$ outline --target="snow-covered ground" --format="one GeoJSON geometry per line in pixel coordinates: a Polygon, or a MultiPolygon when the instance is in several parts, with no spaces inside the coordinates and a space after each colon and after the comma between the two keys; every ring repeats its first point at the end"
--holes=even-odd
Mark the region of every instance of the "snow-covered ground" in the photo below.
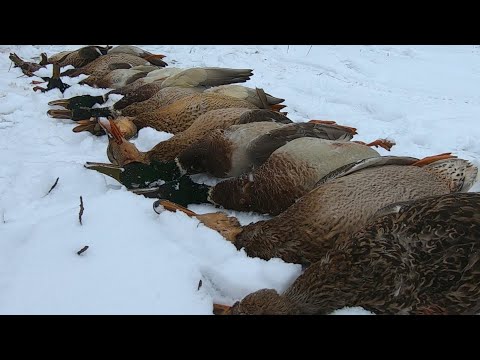
{"type": "MultiPolygon", "coordinates": [[[[83,167],[86,161],[106,162],[106,137],[95,137],[88,133],[72,133],[74,122],[49,118],[46,114],[50,100],[84,94],[104,94],[106,90],[74,85],[63,94],[56,90],[45,93],[32,92],[31,78],[24,77],[18,68],[10,68],[9,53],[14,52],[26,60],[37,58],[42,51],[51,54],[79,46],[1,46],[0,55],[0,314],[212,314],[212,302],[229,304],[260,288],[286,289],[301,272],[300,266],[275,259],[268,261],[248,257],[216,233],[183,214],[164,212],[158,216],[152,209],[153,200],[134,195],[109,178],[83,167]],[[80,195],[84,201],[83,227],[78,220],[80,195]],[[76,252],[87,245],[89,249],[80,256],[76,252]],[[46,196],[58,176],[58,185],[46,196]]],[[[312,46],[284,46],[140,46],[152,52],[166,54],[169,65],[178,67],[211,66],[254,69],[254,75],[247,85],[260,87],[275,96],[285,98],[291,120],[328,119],[358,128],[358,141],[389,137],[397,142],[391,154],[421,157],[449,151],[480,165],[480,92],[480,46],[312,46]]],[[[135,142],[143,151],[171,135],[143,128],[135,142]]],[[[243,224],[261,219],[261,214],[236,214],[243,224]]],[[[360,314],[369,313],[358,308],[349,308],[334,313],[360,314]]],[[[196,205],[190,208],[201,213],[212,211],[213,207],[196,205]]],[[[36,74],[52,74],[50,66],[36,74]]],[[[75,84],[86,76],[64,81],[75,84]]],[[[472,190],[480,190],[478,183],[472,190]]]]}

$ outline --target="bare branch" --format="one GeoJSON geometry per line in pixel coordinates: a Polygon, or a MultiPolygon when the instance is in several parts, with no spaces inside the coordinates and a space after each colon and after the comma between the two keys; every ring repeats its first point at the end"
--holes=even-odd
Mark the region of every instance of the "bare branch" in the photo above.
{"type": "Polygon", "coordinates": [[[80,196],[80,204],[79,217],[79,221],[81,225],[83,225],[82,222],[82,217],[84,210],[84,208],[82,196],[80,196]]]}
{"type": "Polygon", "coordinates": [[[54,184],[53,185],[44,197],[50,194],[50,193],[56,186],[59,180],[59,178],[58,176],[54,184]]]}
{"type": "Polygon", "coordinates": [[[77,252],[77,255],[80,255],[84,252],[90,247],[88,246],[84,246],[82,249],[77,252]]]}

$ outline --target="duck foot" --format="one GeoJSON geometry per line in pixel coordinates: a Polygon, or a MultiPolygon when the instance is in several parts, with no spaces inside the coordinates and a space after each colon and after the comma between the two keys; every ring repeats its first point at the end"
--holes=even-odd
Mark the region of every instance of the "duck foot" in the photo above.
{"type": "Polygon", "coordinates": [[[209,228],[218,232],[228,241],[234,243],[237,236],[242,230],[241,225],[235,217],[231,217],[221,212],[202,214],[197,214],[176,203],[164,199],[160,199],[154,202],[153,207],[154,211],[159,214],[165,210],[173,212],[180,211],[191,217],[195,217],[202,223],[209,228]]]}
{"type": "Polygon", "coordinates": [[[378,139],[372,142],[368,143],[367,143],[360,141],[355,141],[353,142],[357,143],[371,147],[371,146],[378,147],[376,148],[381,147],[388,151],[390,151],[392,147],[396,144],[394,141],[392,141],[385,139],[378,139]]]}

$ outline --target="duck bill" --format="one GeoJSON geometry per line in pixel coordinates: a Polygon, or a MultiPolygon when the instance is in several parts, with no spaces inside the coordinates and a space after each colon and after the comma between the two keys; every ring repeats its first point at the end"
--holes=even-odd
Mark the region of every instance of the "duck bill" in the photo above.
{"type": "Polygon", "coordinates": [[[98,125],[98,121],[95,119],[92,119],[88,120],[83,120],[77,121],[77,126],[72,129],[72,131],[76,133],[80,132],[87,131],[94,135],[99,136],[103,134],[104,135],[105,134],[101,127],[98,125]]]}
{"type": "Polygon", "coordinates": [[[48,105],[53,106],[60,106],[66,109],[68,109],[69,103],[69,99],[58,99],[60,100],[56,100],[48,102],[48,105]]]}
{"type": "Polygon", "coordinates": [[[97,171],[98,172],[108,176],[116,180],[121,183],[121,174],[124,170],[121,166],[110,164],[104,163],[88,162],[83,166],[88,169],[97,171]]]}
{"type": "Polygon", "coordinates": [[[118,145],[122,145],[125,139],[124,139],[123,135],[120,130],[113,121],[114,120],[99,119],[98,122],[100,125],[111,138],[115,140],[115,141],[118,145]]]}
{"type": "Polygon", "coordinates": [[[48,116],[59,119],[72,119],[72,111],[70,110],[66,110],[52,109],[47,111],[48,116]]]}
{"type": "Polygon", "coordinates": [[[213,313],[216,315],[231,315],[231,306],[219,304],[213,304],[213,313]]]}

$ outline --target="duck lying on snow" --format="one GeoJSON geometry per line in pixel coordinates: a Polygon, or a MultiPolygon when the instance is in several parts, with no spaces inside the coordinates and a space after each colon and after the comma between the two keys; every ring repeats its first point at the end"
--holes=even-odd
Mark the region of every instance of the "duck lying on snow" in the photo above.
{"type": "MultiPolygon", "coordinates": [[[[240,211],[252,211],[274,215],[279,214],[312,189],[321,178],[337,168],[358,160],[379,156],[378,152],[365,145],[350,141],[354,133],[348,127],[334,133],[331,129],[327,133],[321,123],[317,130],[314,124],[304,125],[288,126],[272,130],[252,143],[239,144],[237,151],[231,152],[232,156],[247,154],[254,163],[247,163],[251,160],[230,157],[230,161],[235,172],[239,172],[235,168],[242,169],[260,165],[237,177],[223,181],[210,188],[202,187],[201,191],[196,184],[188,178],[181,178],[178,183],[168,183],[147,195],[178,202],[177,193],[187,202],[181,205],[196,203],[207,198],[210,203],[229,209],[240,211]],[[191,199],[185,198],[185,194],[193,194],[191,199]],[[171,190],[178,187],[177,191],[171,190]]],[[[201,146],[192,145],[193,149],[188,149],[179,155],[179,163],[183,169],[196,170],[203,168],[228,168],[228,164],[223,166],[208,163],[214,159],[224,163],[228,163],[228,144],[219,142],[215,152],[211,152],[212,147],[206,149],[201,146]],[[198,165],[194,165],[196,159],[201,161],[198,165]]],[[[390,148],[393,144],[384,140],[383,146],[390,148]]],[[[214,171],[217,175],[221,172],[214,171]]]]}
{"type": "Polygon", "coordinates": [[[424,198],[419,200],[392,204],[379,211],[366,226],[345,241],[340,242],[309,268],[282,294],[270,289],[263,289],[249,295],[229,308],[224,306],[214,306],[217,313],[238,314],[328,314],[337,309],[345,307],[360,306],[378,314],[474,314],[480,313],[480,193],[458,193],[424,198]]]}
{"type": "MultiPolygon", "coordinates": [[[[478,169],[466,160],[454,158],[449,154],[443,154],[421,160],[408,157],[375,157],[359,161],[340,168],[325,176],[314,189],[302,197],[285,211],[272,219],[251,224],[242,228],[232,220],[225,224],[211,227],[219,231],[239,249],[244,248],[249,256],[265,259],[280,258],[287,262],[298,263],[308,265],[319,260],[335,245],[363,227],[371,216],[381,208],[395,202],[418,199],[426,196],[443,195],[451,193],[468,191],[475,181],[478,169]]],[[[224,221],[226,217],[223,213],[197,215],[200,222],[206,217],[210,219],[209,226],[216,217],[224,221]]],[[[162,209],[163,200],[158,200],[154,205],[157,212],[162,209]]]]}
{"type": "Polygon", "coordinates": [[[100,76],[104,75],[113,70],[121,68],[129,68],[134,66],[149,65],[150,63],[146,60],[140,57],[133,55],[122,53],[116,53],[112,54],[107,54],[99,57],[85,65],[79,68],[66,70],[60,76],[66,76],[75,77],[82,74],[100,76]]]}
{"type": "MultiPolygon", "coordinates": [[[[179,178],[184,172],[184,163],[179,162],[182,157],[175,159],[178,154],[195,154],[196,150],[202,155],[196,141],[213,130],[225,128],[232,126],[244,126],[249,125],[249,132],[266,133],[270,130],[286,126],[289,136],[283,138],[283,144],[278,138],[274,141],[265,140],[255,153],[257,158],[248,159],[246,156],[242,161],[232,163],[237,170],[242,167],[247,169],[266,160],[271,153],[286,142],[302,136],[309,136],[330,139],[351,138],[354,129],[337,125],[312,123],[299,123],[293,124],[288,118],[281,114],[270,110],[257,110],[231,108],[210,111],[201,116],[186,130],[165,141],[161,142],[148,152],[140,152],[137,148],[122,137],[122,131],[116,128],[115,122],[102,120],[102,124],[110,135],[107,155],[112,163],[119,166],[116,173],[110,164],[106,164],[103,172],[102,164],[94,163],[94,169],[107,175],[112,176],[126,186],[130,188],[132,184],[124,181],[126,177],[131,179],[128,173],[132,171],[139,175],[135,182],[145,184],[175,178],[162,171],[155,176],[155,171],[162,167],[158,163],[167,162],[173,162],[173,166],[166,165],[165,169],[174,169],[179,178]],[[138,167],[146,170],[143,177],[133,165],[127,168],[124,166],[132,163],[152,165],[150,171],[146,165],[138,167]]],[[[197,184],[193,186],[191,194],[184,194],[182,182],[180,181],[177,193],[181,197],[186,196],[185,200],[192,197],[196,197],[198,201],[206,201],[205,195],[209,188],[197,184]]],[[[219,146],[209,159],[213,162],[223,162],[225,148],[219,146]]],[[[86,167],[90,169],[92,164],[87,163],[86,167]]],[[[153,196],[145,192],[141,192],[147,196],[153,196]]],[[[235,153],[232,157],[239,158],[235,153]]],[[[174,199],[178,202],[178,195],[174,199]]]]}
{"type": "Polygon", "coordinates": [[[112,47],[92,46],[86,46],[79,49],[71,51],[64,51],[53,55],[48,58],[46,53],[41,53],[41,58],[40,65],[57,64],[61,67],[72,65],[75,68],[79,68],[84,66],[95,60],[101,56],[107,54],[107,51],[112,47]]]}
{"type": "Polygon", "coordinates": [[[291,123],[291,120],[279,113],[273,111],[267,110],[240,108],[227,108],[223,109],[211,110],[200,116],[186,130],[175,135],[169,139],[161,142],[147,152],[140,152],[135,146],[124,139],[121,132],[115,129],[115,122],[102,122],[110,136],[108,150],[109,160],[114,164],[122,166],[132,162],[137,162],[149,164],[153,161],[162,162],[174,161],[177,155],[183,150],[187,148],[193,143],[213,130],[221,128],[226,128],[235,124],[240,124],[266,122],[280,123],[284,124],[291,123]]]}
{"type": "MultiPolygon", "coordinates": [[[[168,92],[162,91],[169,88],[192,89],[184,91],[185,95],[201,92],[209,87],[247,81],[253,73],[251,69],[205,68],[197,68],[187,69],[179,72],[173,72],[171,68],[152,71],[145,74],[138,66],[127,70],[122,69],[114,70],[95,81],[101,86],[114,88],[132,80],[136,80],[126,87],[133,86],[141,81],[146,84],[132,89],[126,92],[119,92],[125,96],[108,109],[95,109],[90,112],[89,116],[98,116],[115,115],[118,111],[137,103],[136,109],[122,115],[133,116],[141,112],[156,110],[172,102],[168,92]],[[150,74],[159,72],[163,73],[159,79],[151,83],[145,83],[150,79],[156,79],[150,74]],[[167,104],[164,100],[170,100],[167,104]]],[[[85,119],[85,107],[90,107],[97,103],[102,104],[108,99],[108,95],[116,91],[111,91],[100,98],[89,95],[77,96],[70,99],[62,99],[49,102],[49,105],[56,105],[64,107],[70,110],[83,110],[82,113],[69,112],[60,110],[52,110],[47,113],[53,117],[68,118],[75,120],[85,119]]],[[[257,96],[250,94],[256,90],[247,88],[243,89],[226,87],[213,90],[218,93],[252,101],[257,96]]],[[[283,101],[283,99],[273,98],[267,94],[267,100],[276,104],[283,101]]],[[[83,83],[88,83],[88,79],[84,79],[83,83]]]]}

